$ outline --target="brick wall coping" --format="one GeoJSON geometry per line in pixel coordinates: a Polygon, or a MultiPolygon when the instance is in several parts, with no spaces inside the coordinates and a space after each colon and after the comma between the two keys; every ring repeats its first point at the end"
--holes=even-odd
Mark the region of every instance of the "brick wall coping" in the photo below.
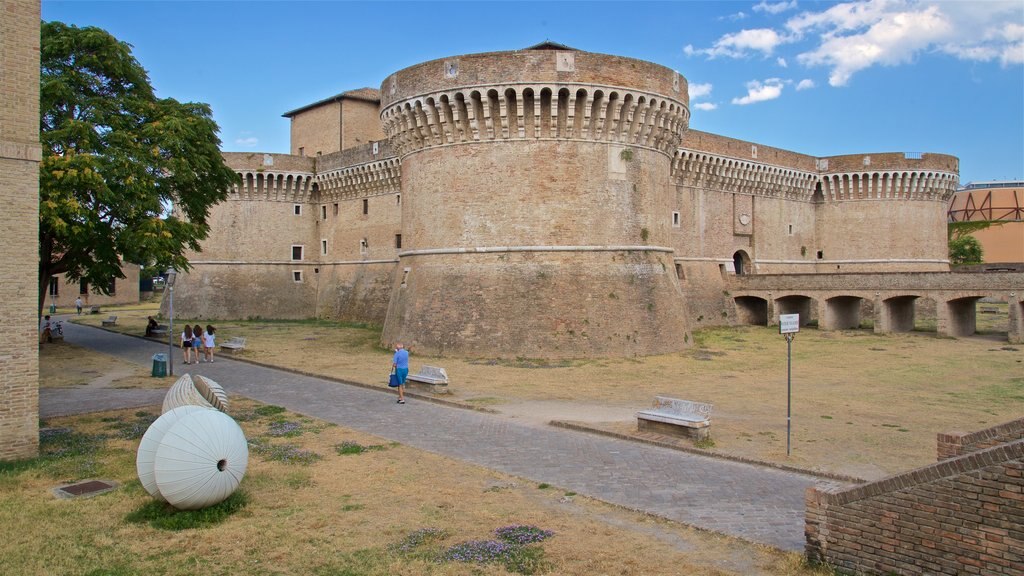
{"type": "Polygon", "coordinates": [[[1022,439],[947,460],[873,482],[852,487],[845,487],[832,484],[822,485],[814,489],[817,493],[817,501],[829,505],[842,505],[910,488],[921,484],[933,482],[946,478],[957,476],[1010,460],[1024,458],[1024,439],[1022,439]]]}
{"type": "Polygon", "coordinates": [[[444,248],[412,250],[400,252],[399,256],[488,253],[525,252],[593,252],[616,251],[641,251],[674,253],[674,248],[656,246],[626,245],[624,246],[503,246],[460,248],[444,248]]]}
{"type": "Polygon", "coordinates": [[[730,280],[736,289],[754,290],[791,289],[811,290],[816,289],[834,290],[837,285],[847,290],[866,289],[876,290],[883,285],[888,290],[918,290],[925,289],[967,291],[1014,291],[1016,299],[1024,299],[1024,272],[953,273],[944,271],[922,272],[875,272],[818,274],[812,273],[756,274],[737,276],[730,280]],[[792,283],[785,283],[787,279],[792,283]]]}
{"type": "Polygon", "coordinates": [[[985,441],[994,438],[1005,436],[1015,432],[1024,433],[1024,418],[997,425],[986,429],[969,433],[965,432],[954,431],[937,434],[937,441],[953,444],[964,445],[970,445],[985,441]]]}

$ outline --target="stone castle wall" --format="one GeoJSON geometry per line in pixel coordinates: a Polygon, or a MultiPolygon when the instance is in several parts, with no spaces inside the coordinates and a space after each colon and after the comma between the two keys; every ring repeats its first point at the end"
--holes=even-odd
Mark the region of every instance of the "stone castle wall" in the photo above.
{"type": "MultiPolygon", "coordinates": [[[[217,225],[246,222],[237,232],[216,232],[193,261],[197,271],[211,265],[254,269],[244,278],[267,278],[266,289],[275,297],[259,301],[228,294],[200,299],[211,316],[253,308],[261,315],[321,316],[384,325],[384,341],[404,340],[426,351],[488,353],[515,348],[528,355],[610,355],[654,353],[653,340],[667,350],[685,346],[687,325],[731,324],[737,321],[728,283],[733,274],[946,271],[944,204],[956,188],[958,160],[950,155],[889,153],[822,158],[689,129],[685,77],[660,66],[627,58],[562,49],[527,50],[455,56],[421,63],[386,77],[379,90],[358,89],[289,114],[305,145],[325,138],[345,149],[316,156],[306,145],[305,156],[225,154],[243,180],[230,200],[214,211],[227,214],[217,225]],[[601,309],[637,324],[594,344],[595,331],[571,313],[581,297],[588,302],[587,322],[601,309]],[[289,260],[293,243],[304,246],[302,262],[289,260]],[[286,218],[291,203],[302,205],[300,218],[286,218]],[[379,113],[370,123],[366,113],[378,97],[379,113]],[[295,306],[278,307],[279,298],[301,298],[295,306]],[[654,308],[668,314],[651,320],[646,314],[654,308]],[[228,298],[238,298],[247,304],[227,306],[228,298]],[[322,112],[340,120],[317,120],[322,112]],[[294,286],[297,270],[304,286],[294,286]]],[[[226,288],[236,281],[204,280],[226,288]]]]}
{"type": "Polygon", "coordinates": [[[0,358],[0,459],[15,459],[33,457],[38,453],[38,312],[38,253],[34,246],[38,245],[38,180],[41,151],[39,143],[39,95],[40,5],[38,0],[0,0],[0,141],[0,236],[0,245],[22,248],[8,250],[0,262],[0,312],[7,341],[4,353],[0,358]]]}
{"type": "Polygon", "coordinates": [[[438,353],[565,357],[647,354],[680,349],[687,335],[686,316],[668,249],[670,224],[654,207],[668,205],[670,158],[686,126],[685,83],[678,74],[656,65],[615,57],[567,51],[525,51],[474,55],[424,63],[391,75],[382,85],[382,123],[402,162],[403,232],[410,240],[399,252],[401,277],[393,292],[383,336],[385,342],[401,341],[423,351],[438,353]],[[617,326],[606,325],[608,314],[616,318],[617,326]]]}

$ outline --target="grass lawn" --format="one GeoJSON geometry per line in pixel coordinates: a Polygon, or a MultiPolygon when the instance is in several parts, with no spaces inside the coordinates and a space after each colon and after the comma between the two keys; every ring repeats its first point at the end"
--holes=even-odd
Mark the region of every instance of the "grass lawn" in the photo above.
{"type": "MultiPolygon", "coordinates": [[[[800,556],[693,529],[582,497],[557,487],[536,484],[237,397],[231,397],[230,414],[239,421],[250,443],[249,467],[238,492],[223,504],[196,513],[179,513],[154,502],[136,479],[135,453],[142,434],[159,413],[158,407],[57,418],[42,422],[40,459],[0,464],[0,522],[5,528],[0,544],[0,560],[5,574],[133,575],[138,574],[487,575],[520,574],[594,575],[690,574],[694,575],[759,574],[825,575],[830,572],[805,566],[800,556]],[[56,486],[87,479],[105,479],[119,482],[117,490],[86,499],[58,499],[50,492],[56,486]],[[527,526],[512,530],[516,545],[505,544],[497,530],[511,526],[527,526]],[[487,562],[459,560],[466,557],[491,558],[487,562]]],[[[64,343],[42,347],[43,386],[96,386],[104,374],[126,370],[118,360],[64,343]]]]}

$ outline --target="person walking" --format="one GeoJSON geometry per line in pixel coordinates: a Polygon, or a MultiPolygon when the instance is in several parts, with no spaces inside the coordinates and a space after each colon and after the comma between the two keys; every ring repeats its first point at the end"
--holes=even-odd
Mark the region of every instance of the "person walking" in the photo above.
{"type": "Polygon", "coordinates": [[[393,360],[393,369],[398,378],[399,385],[398,390],[399,397],[397,401],[398,404],[405,404],[404,393],[404,388],[409,369],[409,353],[404,348],[403,343],[397,343],[393,360]]]}
{"type": "Polygon", "coordinates": [[[191,325],[186,324],[181,335],[181,346],[183,351],[184,361],[186,365],[191,364],[191,356],[194,337],[191,325]]]}
{"type": "Polygon", "coordinates": [[[197,324],[193,326],[193,350],[195,357],[195,361],[197,364],[203,361],[203,353],[204,339],[202,326],[197,324]]]}
{"type": "Polygon", "coordinates": [[[213,354],[215,346],[215,328],[211,325],[207,325],[203,337],[203,348],[207,363],[213,363],[213,354]]]}
{"type": "Polygon", "coordinates": [[[81,297],[77,297],[75,301],[75,305],[77,313],[77,315],[81,315],[82,314],[83,304],[81,297]]]}

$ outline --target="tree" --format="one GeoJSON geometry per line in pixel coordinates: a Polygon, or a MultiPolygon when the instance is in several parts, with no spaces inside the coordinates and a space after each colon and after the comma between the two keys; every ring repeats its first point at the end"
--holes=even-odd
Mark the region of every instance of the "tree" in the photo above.
{"type": "Polygon", "coordinates": [[[949,255],[951,264],[957,265],[966,264],[977,264],[983,262],[983,251],[980,242],[972,236],[967,235],[949,240],[949,255]]]}
{"type": "Polygon", "coordinates": [[[41,308],[52,275],[65,273],[70,281],[86,280],[99,293],[106,293],[113,278],[123,278],[122,263],[154,262],[188,271],[187,250],[196,250],[209,233],[208,208],[223,200],[238,175],[225,165],[219,150],[218,130],[209,105],[157,98],[142,67],[131,53],[131,47],[99,28],[69,26],[59,22],[44,22],[41,32],[40,138],[44,154],[40,166],[40,198],[39,291],[41,308]]]}

